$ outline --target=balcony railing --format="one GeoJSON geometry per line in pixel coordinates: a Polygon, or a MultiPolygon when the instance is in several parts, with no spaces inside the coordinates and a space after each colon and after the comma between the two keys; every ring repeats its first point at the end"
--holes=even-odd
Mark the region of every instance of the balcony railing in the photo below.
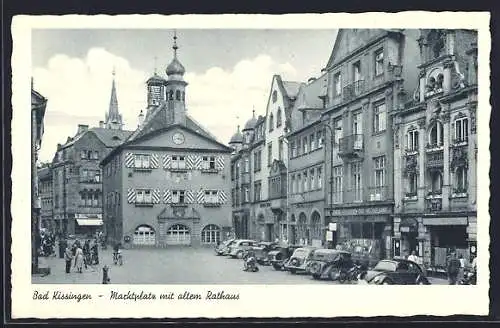
{"type": "Polygon", "coordinates": [[[369,190],[369,195],[368,200],[371,201],[385,201],[393,198],[391,194],[389,192],[389,188],[386,186],[380,186],[376,187],[370,187],[369,190]]]}
{"type": "Polygon", "coordinates": [[[342,96],[344,101],[348,101],[353,99],[362,94],[365,90],[365,85],[364,80],[358,80],[344,87],[343,90],[342,96]]]}
{"type": "Polygon", "coordinates": [[[363,151],[363,134],[353,134],[339,139],[339,156],[352,157],[360,156],[363,151]]]}
{"type": "Polygon", "coordinates": [[[438,151],[440,152],[431,153],[427,154],[427,160],[426,164],[428,168],[442,167],[443,165],[444,158],[443,153],[443,151],[438,151]]]}

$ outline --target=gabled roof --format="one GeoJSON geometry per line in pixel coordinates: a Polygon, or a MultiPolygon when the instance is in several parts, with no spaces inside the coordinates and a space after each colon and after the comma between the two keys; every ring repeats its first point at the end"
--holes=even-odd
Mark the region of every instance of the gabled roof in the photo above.
{"type": "Polygon", "coordinates": [[[62,145],[62,148],[67,148],[71,146],[82,137],[87,133],[93,133],[105,146],[109,148],[113,148],[121,144],[131,135],[133,131],[126,130],[122,130],[110,129],[94,127],[74,136],[73,138],[68,138],[68,141],[62,145]]]}
{"type": "Polygon", "coordinates": [[[290,81],[282,81],[284,89],[285,89],[286,93],[286,95],[290,98],[295,98],[297,95],[298,94],[301,83],[300,82],[290,81]]]}
{"type": "Polygon", "coordinates": [[[142,141],[148,140],[160,134],[176,128],[179,128],[191,133],[211,142],[220,147],[222,151],[232,153],[232,148],[231,148],[211,137],[196,131],[182,124],[171,124],[164,127],[156,129],[150,132],[143,134],[132,139],[130,138],[125,142],[116,147],[101,161],[101,165],[105,164],[118,153],[127,146],[131,146],[138,143],[142,141]]]}

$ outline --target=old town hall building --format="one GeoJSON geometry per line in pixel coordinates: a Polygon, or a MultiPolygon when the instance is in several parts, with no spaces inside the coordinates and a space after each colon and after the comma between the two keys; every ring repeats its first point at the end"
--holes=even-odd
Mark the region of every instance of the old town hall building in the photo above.
{"type": "Polygon", "coordinates": [[[167,247],[171,245],[210,245],[219,242],[231,228],[231,202],[230,161],[231,149],[220,142],[211,134],[189,116],[185,104],[187,83],[184,79],[185,69],[177,57],[176,35],[174,37],[174,58],[166,69],[166,79],[155,73],[146,83],[148,103],[145,116],[142,111],[139,117],[139,127],[125,142],[113,150],[101,163],[103,170],[103,206],[106,233],[110,242],[121,242],[124,247],[148,246],[167,247]]]}

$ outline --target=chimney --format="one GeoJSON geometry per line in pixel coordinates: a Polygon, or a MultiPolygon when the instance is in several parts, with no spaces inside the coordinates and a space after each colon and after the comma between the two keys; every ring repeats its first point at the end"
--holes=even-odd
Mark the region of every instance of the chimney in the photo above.
{"type": "Polygon", "coordinates": [[[80,134],[86,132],[88,129],[88,125],[79,124],[78,127],[77,135],[78,134],[80,134]]]}
{"type": "Polygon", "coordinates": [[[100,128],[104,128],[104,121],[100,120],[102,121],[99,121],[99,126],[100,128]]]}
{"type": "Polygon", "coordinates": [[[57,150],[59,151],[62,147],[62,146],[59,142],[57,145],[57,150]]]}

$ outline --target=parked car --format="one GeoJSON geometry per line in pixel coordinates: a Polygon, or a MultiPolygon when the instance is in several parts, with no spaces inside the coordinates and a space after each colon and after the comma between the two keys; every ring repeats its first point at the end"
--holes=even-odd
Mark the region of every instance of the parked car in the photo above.
{"type": "Polygon", "coordinates": [[[310,262],[309,267],[309,271],[314,279],[327,279],[334,280],[338,279],[341,270],[347,271],[354,265],[349,252],[345,251],[338,250],[332,249],[317,249],[312,253],[310,262]]]}
{"type": "Polygon", "coordinates": [[[268,253],[268,260],[275,270],[284,270],[284,265],[290,258],[296,249],[303,247],[299,245],[288,245],[290,246],[278,247],[276,249],[272,250],[268,253]]]}
{"type": "Polygon", "coordinates": [[[430,283],[426,277],[423,269],[416,263],[407,260],[395,258],[391,260],[382,260],[377,263],[373,269],[367,271],[360,283],[364,283],[381,285],[384,284],[407,285],[429,285],[430,283]]]}
{"type": "Polygon", "coordinates": [[[220,256],[221,255],[227,255],[224,253],[227,253],[229,251],[228,246],[236,240],[237,239],[230,239],[223,241],[219,244],[215,246],[214,250],[215,250],[216,255],[220,256]]]}
{"type": "Polygon", "coordinates": [[[308,273],[308,268],[309,262],[311,258],[312,253],[318,248],[314,247],[300,247],[295,250],[289,260],[285,262],[284,267],[285,271],[290,271],[290,273],[294,274],[297,272],[303,272],[308,273]]]}
{"type": "Polygon", "coordinates": [[[258,263],[262,265],[270,265],[270,260],[269,262],[268,254],[269,252],[278,248],[278,243],[274,242],[259,242],[256,247],[253,247],[253,249],[257,262],[258,263]]]}
{"type": "Polygon", "coordinates": [[[242,239],[240,239],[235,241],[228,246],[229,250],[227,254],[228,255],[234,258],[238,258],[241,259],[246,251],[256,246],[257,246],[258,242],[254,240],[242,239]]]}

